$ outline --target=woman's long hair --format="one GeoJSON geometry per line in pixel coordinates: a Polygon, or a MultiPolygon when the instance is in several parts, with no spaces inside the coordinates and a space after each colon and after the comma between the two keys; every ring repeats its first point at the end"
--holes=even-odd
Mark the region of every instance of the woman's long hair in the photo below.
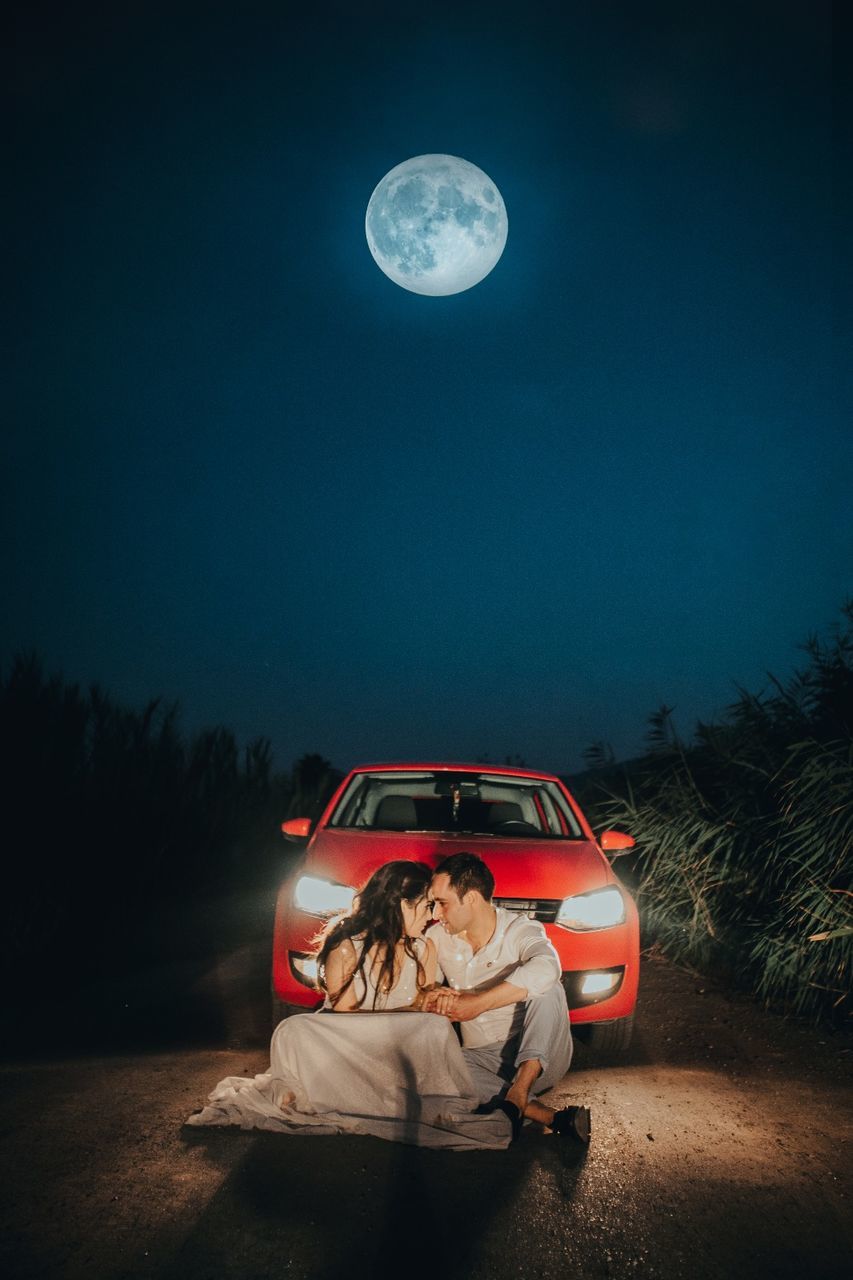
{"type": "Polygon", "coordinates": [[[394,967],[396,944],[402,940],[405,953],[417,962],[416,981],[418,990],[423,990],[426,984],[425,971],[413,944],[413,939],[406,934],[402,911],[402,901],[415,902],[427,893],[432,877],[432,869],[424,863],[398,860],[387,863],[373,874],[357,896],[349,913],[330,922],[318,937],[318,982],[326,992],[325,964],[331,952],[345,940],[357,938],[363,941],[355,970],[330,1001],[333,1008],[359,975],[367,990],[364,970],[368,955],[375,946],[374,957],[380,960],[377,973],[375,969],[373,1009],[382,987],[391,990],[395,977],[394,967]]]}

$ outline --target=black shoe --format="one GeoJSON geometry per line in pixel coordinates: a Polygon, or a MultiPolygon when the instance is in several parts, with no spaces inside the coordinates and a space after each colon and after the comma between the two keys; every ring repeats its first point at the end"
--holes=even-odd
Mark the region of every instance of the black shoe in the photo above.
{"type": "Polygon", "coordinates": [[[568,1137],[586,1146],[590,1144],[591,1130],[591,1116],[589,1108],[584,1106],[570,1106],[556,1112],[551,1127],[555,1134],[568,1137]]]}

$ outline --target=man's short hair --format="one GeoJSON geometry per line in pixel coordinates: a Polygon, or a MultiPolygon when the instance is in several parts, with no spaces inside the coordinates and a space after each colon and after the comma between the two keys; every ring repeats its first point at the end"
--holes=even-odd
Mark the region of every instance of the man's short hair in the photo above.
{"type": "Polygon", "coordinates": [[[453,889],[461,900],[469,890],[477,890],[486,902],[490,902],[494,892],[494,878],[490,870],[480,857],[472,853],[460,852],[443,859],[435,869],[434,875],[446,874],[453,889]]]}

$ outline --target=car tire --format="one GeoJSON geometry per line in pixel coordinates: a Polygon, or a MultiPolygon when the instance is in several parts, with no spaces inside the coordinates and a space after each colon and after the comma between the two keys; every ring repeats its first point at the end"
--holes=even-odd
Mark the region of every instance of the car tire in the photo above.
{"type": "Polygon", "coordinates": [[[585,1033],[585,1041],[589,1049],[598,1055],[606,1055],[622,1053],[628,1049],[632,1039],[634,1023],[634,1013],[627,1017],[607,1023],[587,1025],[584,1029],[585,1033]]]}

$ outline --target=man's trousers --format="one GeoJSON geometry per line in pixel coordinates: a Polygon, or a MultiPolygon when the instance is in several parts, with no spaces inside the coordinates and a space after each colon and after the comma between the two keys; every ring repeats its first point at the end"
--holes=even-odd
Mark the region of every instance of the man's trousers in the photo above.
{"type": "Polygon", "coordinates": [[[534,1059],[541,1063],[542,1070],[531,1088],[532,1096],[543,1093],[558,1083],[569,1069],[573,1048],[565,993],[561,982],[556,982],[544,995],[527,999],[524,1003],[523,1020],[516,1018],[514,1030],[506,1042],[462,1050],[476,1089],[482,1103],[493,1102],[501,1098],[514,1078],[517,1069],[523,1062],[534,1059]]]}

